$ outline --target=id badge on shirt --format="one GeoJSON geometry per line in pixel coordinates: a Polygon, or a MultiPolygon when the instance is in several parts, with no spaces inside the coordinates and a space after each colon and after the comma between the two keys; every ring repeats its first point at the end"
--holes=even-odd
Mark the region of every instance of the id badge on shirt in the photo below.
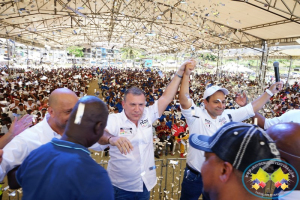
{"type": "Polygon", "coordinates": [[[132,132],[132,128],[120,128],[120,136],[125,135],[132,135],[133,133],[132,132]]]}

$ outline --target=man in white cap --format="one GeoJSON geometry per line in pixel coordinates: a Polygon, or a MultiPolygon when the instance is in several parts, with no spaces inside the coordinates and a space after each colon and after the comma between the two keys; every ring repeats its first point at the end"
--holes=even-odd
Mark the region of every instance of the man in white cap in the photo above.
{"type": "MultiPolygon", "coordinates": [[[[217,86],[213,86],[206,89],[203,97],[205,106],[197,107],[189,96],[189,79],[191,71],[186,70],[183,76],[179,96],[182,113],[186,119],[191,134],[211,136],[221,127],[228,122],[240,122],[254,116],[256,111],[260,110],[273,94],[279,92],[282,88],[283,85],[280,81],[274,84],[262,94],[259,98],[248,104],[247,103],[246,95],[237,95],[235,101],[242,107],[234,110],[232,109],[225,109],[226,102],[224,97],[229,93],[227,89],[217,86]]],[[[203,184],[201,174],[201,165],[205,160],[203,151],[196,150],[194,147],[189,146],[187,157],[187,163],[182,184],[181,196],[181,200],[187,199],[190,200],[198,199],[202,192],[203,184]]],[[[208,199],[204,193],[203,200],[208,199]]]]}
{"type": "Polygon", "coordinates": [[[33,98],[29,97],[31,98],[28,98],[28,102],[25,103],[26,110],[27,108],[28,110],[28,108],[32,110],[35,110],[36,108],[36,106],[33,102],[33,98]]]}
{"type": "Polygon", "coordinates": [[[14,103],[13,103],[8,106],[11,111],[15,108],[19,109],[18,108],[18,104],[19,106],[20,100],[16,98],[14,99],[14,103]]]}

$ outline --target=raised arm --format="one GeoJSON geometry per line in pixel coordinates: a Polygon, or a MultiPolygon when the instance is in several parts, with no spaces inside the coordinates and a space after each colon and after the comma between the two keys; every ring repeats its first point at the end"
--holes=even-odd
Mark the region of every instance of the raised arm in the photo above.
{"type": "Polygon", "coordinates": [[[30,115],[26,115],[21,118],[18,121],[16,116],[8,132],[2,137],[1,136],[0,143],[0,149],[3,149],[6,145],[7,144],[16,136],[32,125],[32,118],[34,118],[30,115]]]}
{"type": "Polygon", "coordinates": [[[178,87],[180,83],[186,68],[187,67],[192,71],[195,67],[196,63],[195,60],[191,60],[184,62],[180,67],[174,76],[170,84],[169,84],[164,92],[158,101],[158,107],[159,115],[161,116],[164,111],[169,103],[172,101],[175,95],[178,90],[178,87]]]}
{"type": "MultiPolygon", "coordinates": [[[[253,111],[256,112],[260,110],[265,104],[270,99],[271,96],[272,95],[266,92],[263,93],[263,94],[251,103],[253,107],[253,111]]],[[[283,83],[281,82],[278,82],[274,83],[274,84],[270,86],[269,90],[273,95],[277,93],[282,89],[283,85],[283,83]]]]}
{"type": "Polygon", "coordinates": [[[183,77],[180,89],[179,96],[179,100],[182,108],[185,109],[189,109],[192,105],[192,101],[189,101],[188,96],[189,98],[189,81],[190,75],[192,71],[193,70],[189,69],[190,68],[186,69],[183,75],[183,77]]]}

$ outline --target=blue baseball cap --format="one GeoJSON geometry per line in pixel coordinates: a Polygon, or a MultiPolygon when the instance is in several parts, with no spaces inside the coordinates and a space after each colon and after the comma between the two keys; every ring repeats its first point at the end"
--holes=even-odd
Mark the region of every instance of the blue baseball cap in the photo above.
{"type": "Polygon", "coordinates": [[[189,142],[192,147],[202,151],[214,153],[221,159],[224,161],[231,163],[234,168],[238,170],[243,171],[249,166],[255,162],[260,160],[267,159],[280,159],[280,155],[275,143],[264,130],[255,125],[242,123],[238,122],[230,122],[221,127],[213,136],[209,137],[209,136],[193,134],[189,137],[189,142]]]}

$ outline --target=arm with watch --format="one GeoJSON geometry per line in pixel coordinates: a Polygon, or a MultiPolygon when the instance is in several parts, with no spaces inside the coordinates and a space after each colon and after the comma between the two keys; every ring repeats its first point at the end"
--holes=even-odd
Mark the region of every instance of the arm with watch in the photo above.
{"type": "Polygon", "coordinates": [[[276,82],[267,89],[266,90],[266,91],[255,100],[251,102],[253,109],[254,112],[258,112],[269,100],[272,96],[280,91],[283,87],[283,83],[281,82],[276,82]]]}
{"type": "Polygon", "coordinates": [[[105,129],[103,134],[101,138],[99,139],[98,143],[101,145],[107,145],[109,144],[113,146],[117,146],[121,153],[126,155],[126,154],[130,153],[133,149],[133,147],[131,143],[127,138],[123,137],[121,137],[115,136],[111,134],[105,129]]]}
{"type": "Polygon", "coordinates": [[[159,115],[160,117],[165,110],[168,105],[174,98],[178,90],[178,86],[180,85],[182,78],[184,78],[184,74],[188,72],[186,71],[193,71],[196,65],[196,61],[192,59],[190,59],[182,64],[179,68],[177,72],[175,74],[173,78],[162,95],[158,100],[158,107],[159,115]]]}
{"type": "Polygon", "coordinates": [[[269,100],[273,94],[277,93],[282,89],[282,85],[284,85],[280,82],[276,82],[278,83],[273,84],[270,88],[256,99],[248,104],[247,103],[246,96],[247,95],[243,94],[243,97],[239,96],[235,99],[237,103],[241,107],[238,109],[226,109],[224,110],[224,114],[230,114],[232,122],[233,121],[235,121],[240,122],[254,116],[269,100]],[[276,88],[277,86],[278,90],[276,88]]]}

